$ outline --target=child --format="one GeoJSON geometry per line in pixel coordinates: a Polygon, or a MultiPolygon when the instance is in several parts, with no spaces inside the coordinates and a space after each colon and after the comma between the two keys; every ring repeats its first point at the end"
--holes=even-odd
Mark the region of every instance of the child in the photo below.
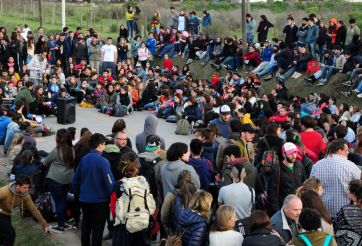
{"type": "Polygon", "coordinates": [[[298,236],[292,240],[292,244],[296,246],[303,246],[307,245],[307,246],[311,245],[316,246],[337,246],[336,242],[333,236],[330,235],[325,232],[320,230],[321,226],[321,215],[316,209],[306,208],[305,207],[299,217],[299,222],[304,232],[299,234],[298,236]]]}
{"type": "Polygon", "coordinates": [[[57,102],[57,96],[60,90],[60,88],[58,84],[58,79],[54,74],[51,78],[50,84],[48,86],[48,96],[50,99],[52,103],[56,104],[57,102]]]}
{"type": "Polygon", "coordinates": [[[207,191],[209,186],[211,182],[211,175],[213,170],[210,161],[206,159],[201,158],[201,153],[203,149],[203,143],[201,140],[197,139],[193,139],[190,144],[191,157],[190,157],[189,161],[189,165],[193,166],[195,170],[199,176],[200,180],[200,188],[207,191]]]}

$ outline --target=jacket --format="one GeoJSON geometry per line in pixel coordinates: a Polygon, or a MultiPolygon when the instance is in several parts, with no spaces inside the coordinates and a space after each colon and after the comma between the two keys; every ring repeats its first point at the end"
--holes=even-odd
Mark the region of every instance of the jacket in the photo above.
{"type": "Polygon", "coordinates": [[[298,229],[297,225],[295,221],[290,224],[289,225],[285,215],[283,209],[282,209],[278,211],[271,217],[270,221],[271,219],[272,228],[278,232],[282,238],[285,243],[287,243],[298,235],[298,229]]]}
{"type": "Polygon", "coordinates": [[[88,48],[86,44],[80,44],[78,43],[75,47],[73,53],[74,57],[78,58],[79,59],[87,59],[88,55],[88,48]]]}
{"type": "Polygon", "coordinates": [[[309,44],[316,43],[316,42],[318,38],[319,33],[319,29],[318,26],[314,25],[310,27],[309,26],[306,38],[306,43],[309,44]]]}
{"type": "Polygon", "coordinates": [[[163,191],[163,198],[165,198],[167,193],[175,189],[175,188],[179,174],[184,170],[188,170],[191,174],[192,179],[195,185],[199,190],[200,186],[200,181],[199,176],[191,165],[186,164],[180,160],[176,160],[178,161],[167,162],[161,166],[160,173],[163,191]]]}
{"type": "Polygon", "coordinates": [[[270,47],[268,48],[264,48],[262,54],[261,59],[263,62],[268,61],[272,60],[271,59],[271,57],[273,53],[273,49],[270,47]]]}
{"type": "Polygon", "coordinates": [[[211,179],[212,169],[210,161],[209,161],[205,159],[200,159],[190,158],[188,164],[192,166],[195,170],[198,175],[199,175],[200,183],[200,188],[206,191],[207,191],[209,186],[211,182],[211,179]]]}
{"type": "Polygon", "coordinates": [[[230,129],[230,121],[226,122],[224,122],[220,117],[209,122],[209,125],[215,125],[219,127],[221,131],[221,136],[225,138],[228,138],[231,132],[230,129]]]}
{"type": "MultiPolygon", "coordinates": [[[[327,235],[329,235],[325,232],[321,231],[316,231],[306,232],[300,233],[307,237],[312,244],[314,246],[324,246],[324,243],[327,235]]],[[[302,239],[298,237],[297,237],[292,240],[292,241],[295,246],[304,246],[306,245],[302,239]]],[[[334,238],[333,237],[329,245],[330,246],[337,246],[336,242],[334,238]]]]}
{"type": "Polygon", "coordinates": [[[343,69],[344,63],[345,65],[346,60],[343,54],[343,49],[340,53],[335,55],[334,66],[335,67],[339,69],[343,69]]]}
{"type": "Polygon", "coordinates": [[[270,231],[266,229],[260,229],[253,231],[248,235],[245,237],[242,246],[266,246],[264,245],[273,246],[281,246],[283,245],[279,237],[272,235],[270,231]]]}
{"type": "Polygon", "coordinates": [[[120,179],[124,177],[121,174],[119,167],[121,163],[122,152],[121,154],[120,151],[119,147],[114,144],[109,144],[107,145],[106,145],[104,150],[102,154],[102,156],[108,160],[110,164],[111,169],[113,176],[116,181],[120,180],[120,179]]]}
{"type": "Polygon", "coordinates": [[[114,179],[111,170],[109,161],[105,158],[101,156],[101,153],[95,150],[91,150],[89,153],[82,158],[74,174],[72,181],[72,185],[75,193],[79,195],[79,201],[89,203],[100,203],[107,202],[110,197],[114,181],[114,179]]]}
{"type": "Polygon", "coordinates": [[[101,59],[101,47],[98,45],[92,45],[92,44],[88,47],[89,59],[91,61],[100,61],[101,59]]]}
{"type": "Polygon", "coordinates": [[[33,202],[29,193],[16,193],[16,186],[15,181],[14,183],[10,183],[10,184],[0,188],[0,213],[6,215],[11,216],[13,207],[14,208],[19,207],[23,213],[24,209],[24,205],[31,213],[42,226],[43,228],[48,227],[47,223],[39,211],[35,206],[33,202]]]}
{"type": "Polygon", "coordinates": [[[211,25],[212,21],[210,14],[206,14],[205,17],[204,15],[201,21],[201,23],[203,27],[207,27],[207,26],[211,25]]]}
{"type": "Polygon", "coordinates": [[[176,229],[177,234],[183,234],[182,238],[183,246],[198,246],[207,245],[207,222],[205,218],[197,213],[191,210],[187,209],[180,215],[179,219],[179,223],[176,229]]]}
{"type": "Polygon", "coordinates": [[[260,56],[258,52],[259,51],[255,51],[251,53],[249,53],[249,52],[243,55],[242,58],[245,60],[254,60],[257,66],[258,65],[260,64],[260,56]]]}
{"type": "Polygon", "coordinates": [[[40,61],[40,55],[35,55],[27,65],[28,67],[29,72],[30,70],[29,77],[32,79],[40,79],[41,74],[41,71],[46,70],[47,65],[47,61],[46,57],[43,61],[40,61]]]}
{"type": "MultiPolygon", "coordinates": [[[[2,133],[6,132],[6,135],[4,143],[4,152],[6,152],[9,148],[11,144],[16,133],[20,133],[21,132],[20,127],[16,122],[11,121],[7,126],[7,130],[5,131],[0,131],[2,133]]],[[[1,124],[1,119],[0,121],[0,126],[1,124]]],[[[1,135],[0,138],[1,140],[1,135]]],[[[0,128],[1,130],[1,126],[0,128]]]]}
{"type": "Polygon", "coordinates": [[[103,96],[102,101],[102,105],[108,107],[114,107],[116,103],[117,97],[117,93],[115,91],[111,94],[108,93],[108,91],[106,91],[103,96]]]}
{"type": "Polygon", "coordinates": [[[0,144],[4,144],[6,137],[8,125],[12,122],[10,118],[6,116],[0,116],[0,144]]]}
{"type": "Polygon", "coordinates": [[[144,131],[141,133],[137,135],[135,140],[136,142],[136,146],[138,153],[141,153],[146,152],[146,140],[147,136],[152,135],[157,135],[161,140],[161,149],[165,149],[165,143],[164,138],[163,138],[156,134],[156,130],[158,125],[157,117],[153,115],[146,117],[144,127],[144,131]]]}
{"type": "Polygon", "coordinates": [[[340,27],[338,22],[336,18],[332,18],[329,20],[329,24],[330,22],[334,23],[334,27],[332,30],[331,26],[328,31],[329,34],[331,34],[331,44],[335,44],[336,42],[336,38],[337,32],[339,28],[340,27]]]}
{"type": "Polygon", "coordinates": [[[280,68],[285,69],[292,63],[293,59],[293,55],[289,48],[288,47],[283,49],[280,52],[275,55],[275,59],[278,65],[278,67],[282,67],[280,68]]]}
{"type": "Polygon", "coordinates": [[[219,144],[219,146],[217,150],[216,161],[216,167],[218,171],[222,170],[224,163],[224,155],[223,153],[225,148],[232,144],[238,145],[240,147],[237,143],[237,141],[240,141],[240,133],[236,132],[231,132],[228,138],[224,138],[219,144]]]}
{"type": "Polygon", "coordinates": [[[280,161],[280,165],[274,165],[268,178],[269,179],[267,192],[272,209],[273,212],[275,212],[281,208],[285,197],[290,194],[295,194],[297,188],[303,185],[303,183],[307,178],[304,166],[301,162],[297,160],[294,164],[293,171],[290,170],[286,165],[282,163],[282,160],[278,160],[280,161]]]}
{"type": "Polygon", "coordinates": [[[345,46],[349,45],[352,41],[354,36],[357,35],[359,36],[360,34],[360,30],[356,24],[352,29],[349,25],[349,27],[347,29],[346,37],[345,46]]]}
{"type": "MultiPolygon", "coordinates": [[[[72,179],[73,173],[73,168],[69,168],[64,162],[61,156],[60,156],[57,148],[54,148],[49,154],[44,161],[44,165],[46,166],[50,166],[46,177],[55,181],[58,183],[63,184],[70,184],[72,179]]],[[[75,154],[73,149],[73,158],[75,154]]]]}
{"type": "Polygon", "coordinates": [[[186,116],[188,120],[191,121],[195,121],[202,120],[202,112],[199,105],[189,105],[191,106],[187,106],[185,109],[182,117],[185,118],[186,116]]]}
{"type": "Polygon", "coordinates": [[[297,34],[296,34],[298,38],[298,41],[304,44],[306,43],[306,38],[308,31],[308,26],[306,25],[304,26],[299,27],[297,34]]]}
{"type": "Polygon", "coordinates": [[[15,104],[22,99],[23,99],[29,104],[33,103],[35,100],[35,99],[32,95],[32,94],[28,88],[27,87],[23,87],[18,93],[16,97],[15,98],[14,102],[15,104]]]}
{"type": "MultiPolygon", "coordinates": [[[[274,149],[277,152],[279,160],[283,160],[283,158],[282,151],[281,151],[283,143],[283,139],[273,135],[266,135],[264,136],[270,147],[274,149]]],[[[267,148],[267,144],[265,143],[264,138],[260,138],[258,142],[256,147],[257,151],[254,163],[257,165],[261,162],[263,154],[266,150],[271,150],[267,148]]]]}
{"type": "Polygon", "coordinates": [[[298,28],[294,23],[291,27],[291,25],[286,25],[284,28],[283,33],[285,33],[285,42],[288,44],[292,44],[298,41],[297,32],[298,32],[298,28]]]}

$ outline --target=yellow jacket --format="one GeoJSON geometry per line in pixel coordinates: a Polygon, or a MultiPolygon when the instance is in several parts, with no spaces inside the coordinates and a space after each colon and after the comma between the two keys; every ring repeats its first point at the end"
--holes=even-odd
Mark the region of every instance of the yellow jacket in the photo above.
{"type": "Polygon", "coordinates": [[[134,14],[135,16],[134,12],[130,13],[127,11],[126,14],[126,20],[133,20],[134,18],[134,14]]]}
{"type": "Polygon", "coordinates": [[[240,120],[242,124],[250,124],[253,128],[254,126],[254,124],[250,117],[250,114],[248,113],[246,113],[240,120]]]}

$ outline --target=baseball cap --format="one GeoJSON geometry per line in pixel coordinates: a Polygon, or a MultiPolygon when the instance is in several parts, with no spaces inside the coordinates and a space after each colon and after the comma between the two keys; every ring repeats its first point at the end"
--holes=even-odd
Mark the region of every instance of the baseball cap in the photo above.
{"type": "Polygon", "coordinates": [[[161,143],[161,141],[159,137],[155,135],[149,135],[146,139],[146,151],[152,151],[157,150],[161,143]]]}
{"type": "Polygon", "coordinates": [[[227,105],[222,105],[220,108],[219,113],[223,115],[226,115],[231,113],[231,110],[229,106],[227,105]]]}
{"type": "Polygon", "coordinates": [[[254,133],[255,131],[255,129],[249,124],[243,124],[241,128],[241,132],[245,132],[254,133]]]}
{"type": "Polygon", "coordinates": [[[282,147],[282,152],[285,154],[291,154],[297,152],[298,150],[295,144],[294,144],[290,142],[286,142],[282,147]]]}

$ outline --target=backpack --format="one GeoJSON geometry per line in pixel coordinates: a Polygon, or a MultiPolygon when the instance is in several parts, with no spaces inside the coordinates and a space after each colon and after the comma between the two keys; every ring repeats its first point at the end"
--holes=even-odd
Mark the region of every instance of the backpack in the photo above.
{"type": "Polygon", "coordinates": [[[150,194],[149,186],[146,179],[142,176],[138,176],[131,178],[124,178],[121,180],[123,185],[123,192],[121,196],[116,203],[116,212],[115,225],[121,223],[125,225],[126,229],[129,233],[133,233],[141,231],[149,227],[150,218],[155,211],[156,208],[155,201],[151,193],[150,194]]]}
{"type": "Polygon", "coordinates": [[[55,221],[55,213],[52,211],[56,211],[53,208],[53,203],[52,199],[51,194],[49,191],[38,196],[34,202],[35,206],[39,211],[43,217],[47,222],[51,222],[55,221]]]}
{"type": "MultiPolygon", "coordinates": [[[[250,217],[246,217],[246,218],[239,220],[235,221],[235,225],[234,229],[242,234],[243,236],[251,234],[250,233],[250,223],[251,225],[250,217]]],[[[250,187],[248,187],[250,192],[251,192],[251,199],[252,207],[252,211],[255,210],[254,193],[252,188],[250,187]]]]}
{"type": "Polygon", "coordinates": [[[176,127],[175,134],[180,135],[189,135],[191,132],[191,124],[185,119],[180,119],[177,123],[176,127]]]}
{"type": "Polygon", "coordinates": [[[154,198],[155,196],[155,199],[158,195],[158,192],[156,178],[155,174],[154,167],[158,162],[162,160],[160,157],[158,157],[151,161],[147,161],[145,158],[139,157],[140,165],[141,163],[140,173],[148,182],[150,187],[150,191],[154,198]]]}
{"type": "Polygon", "coordinates": [[[279,165],[279,159],[277,154],[276,151],[273,150],[267,141],[265,137],[262,138],[266,145],[268,150],[264,151],[262,157],[260,169],[262,173],[262,174],[267,176],[270,174],[271,170],[274,165],[279,165]]]}
{"type": "Polygon", "coordinates": [[[123,105],[120,104],[116,105],[114,109],[113,116],[118,117],[122,117],[126,115],[127,113],[127,108],[123,105]]]}
{"type": "Polygon", "coordinates": [[[184,210],[185,208],[182,202],[181,198],[178,194],[176,190],[172,190],[174,191],[171,191],[175,198],[174,204],[172,209],[171,212],[172,225],[170,226],[174,227],[172,229],[176,230],[177,225],[178,221],[178,219],[181,214],[184,210]]]}
{"type": "MultiPolygon", "coordinates": [[[[302,233],[303,234],[299,234],[298,237],[304,242],[306,246],[312,246],[312,242],[309,240],[307,236],[302,233]]],[[[323,244],[323,246],[329,246],[331,242],[332,238],[332,236],[328,234],[327,233],[325,240],[323,244]]]]}
{"type": "Polygon", "coordinates": [[[307,68],[306,73],[308,74],[317,72],[321,68],[320,63],[312,59],[313,60],[308,61],[307,66],[307,68]]]}

